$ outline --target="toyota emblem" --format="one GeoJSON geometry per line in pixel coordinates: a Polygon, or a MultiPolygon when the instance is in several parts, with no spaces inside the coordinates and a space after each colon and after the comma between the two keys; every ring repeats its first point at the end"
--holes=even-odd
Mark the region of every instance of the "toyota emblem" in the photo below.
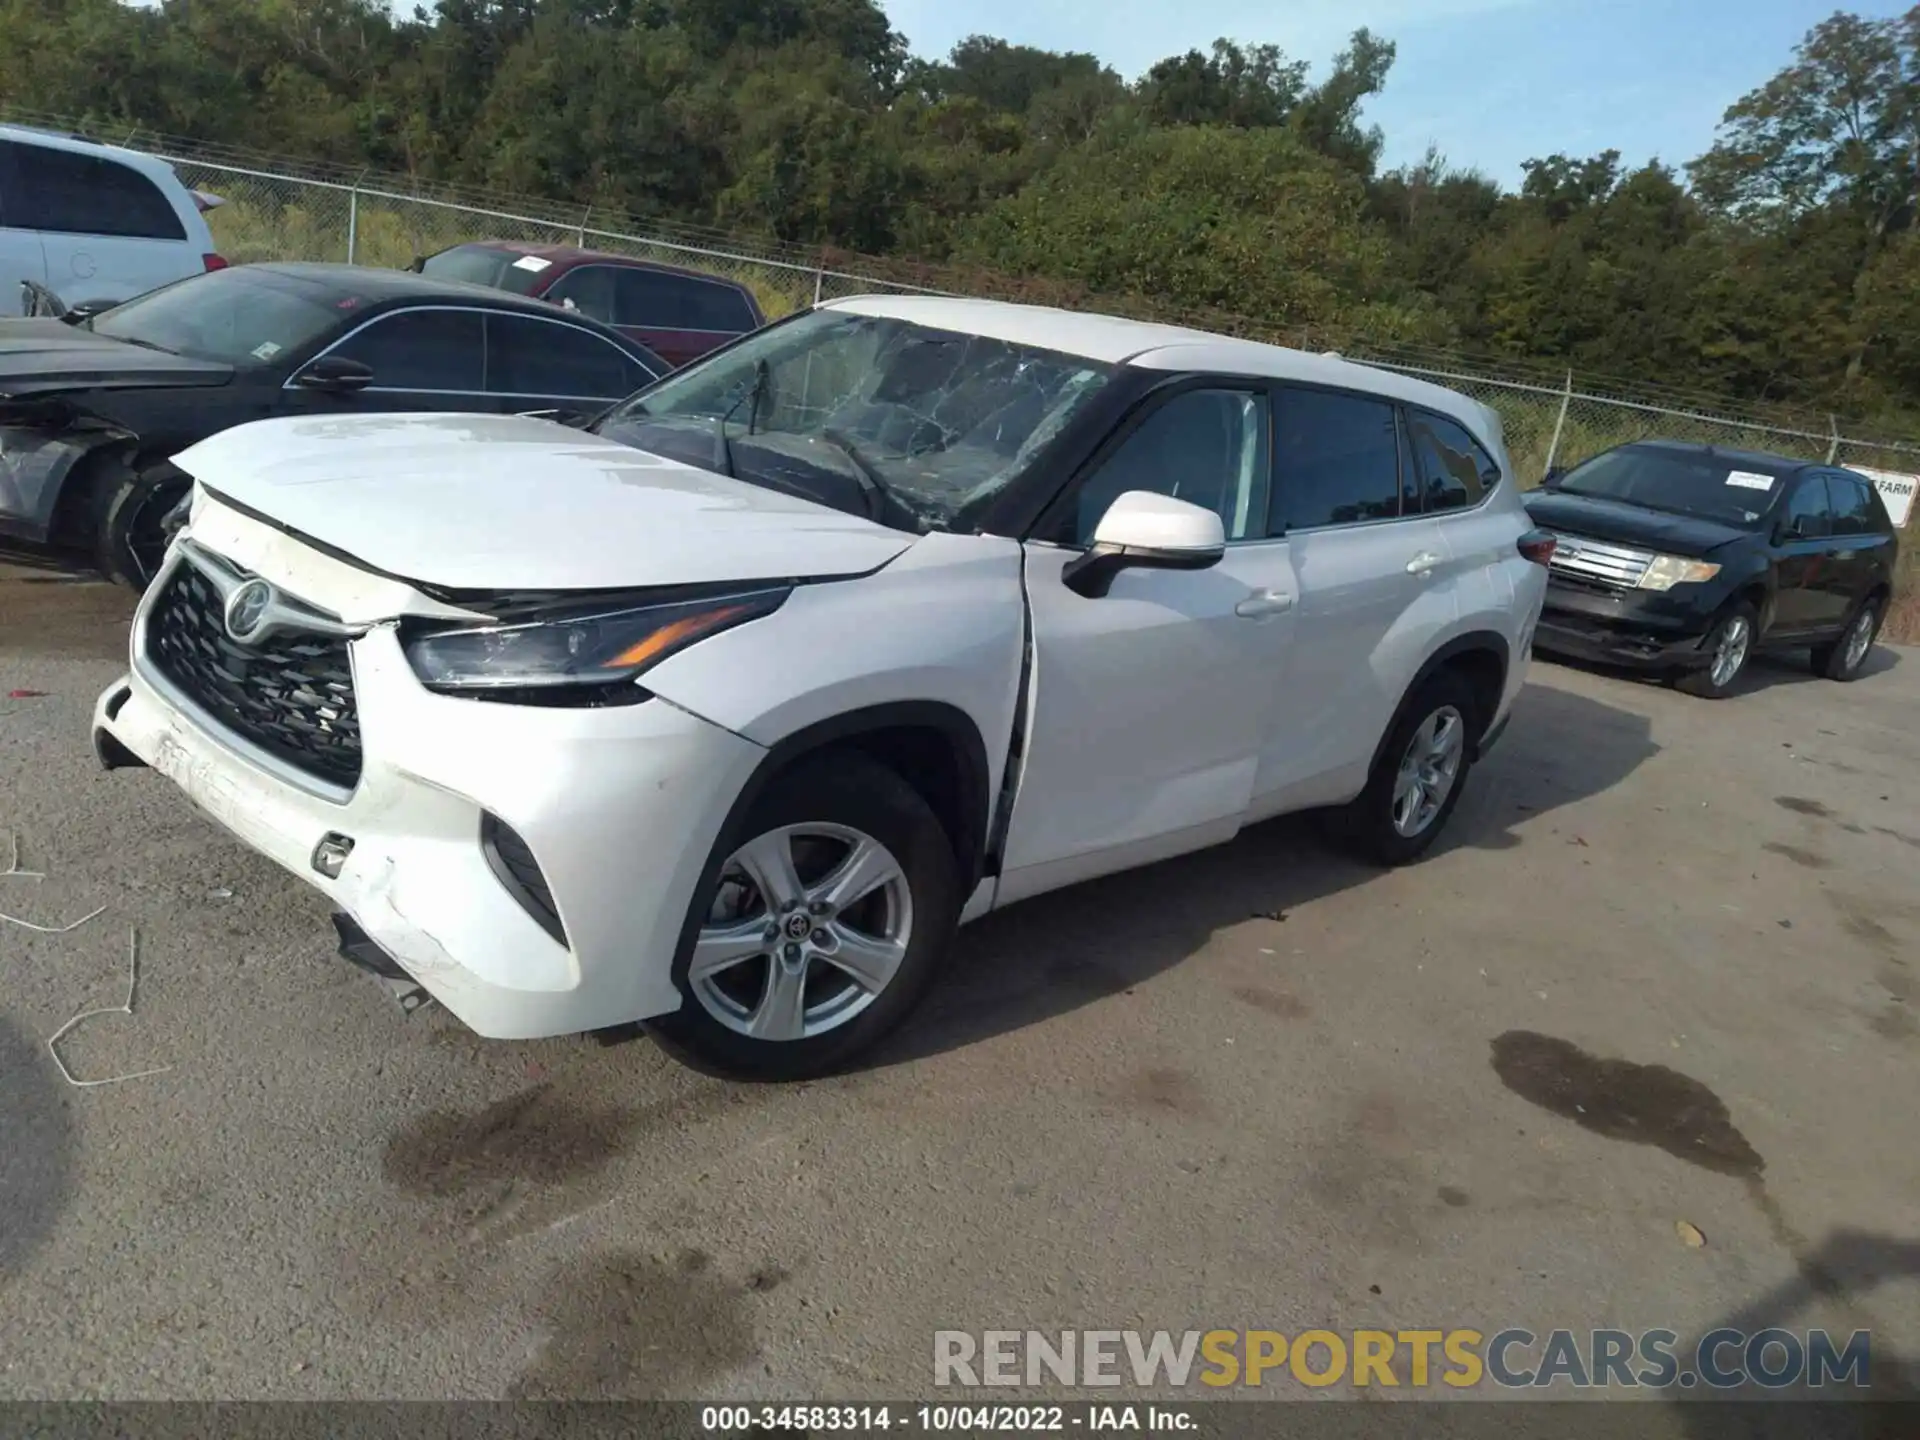
{"type": "Polygon", "coordinates": [[[278,597],[273,587],[263,580],[252,579],[237,587],[228,597],[224,610],[225,629],[232,639],[241,644],[251,644],[262,636],[267,630],[271,613],[278,597]]]}

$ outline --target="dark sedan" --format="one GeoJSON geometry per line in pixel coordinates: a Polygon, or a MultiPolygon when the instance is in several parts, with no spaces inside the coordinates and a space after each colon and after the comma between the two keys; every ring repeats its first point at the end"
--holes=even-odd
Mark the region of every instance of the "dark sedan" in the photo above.
{"type": "Polygon", "coordinates": [[[611,325],[644,344],[675,366],[683,366],[767,322],[750,288],[720,276],[623,255],[568,246],[482,241],[460,245],[416,261],[416,268],[426,275],[478,283],[544,300],[611,325]]]}
{"type": "Polygon", "coordinates": [[[382,411],[552,412],[559,418],[593,415],[664,374],[669,367],[645,346],[589,319],[500,291],[403,272],[334,265],[262,264],[200,274],[84,318],[0,320],[0,544],[87,557],[112,578],[143,588],[165,550],[170,513],[191,487],[168,457],[221,429],[273,416],[382,411]]]}
{"type": "Polygon", "coordinates": [[[1844,468],[1777,455],[1658,440],[1616,447],[1549,481],[1526,502],[1533,520],[1556,536],[1548,595],[1536,642],[1539,649],[1670,674],[1689,692],[1716,699],[1729,693],[1752,654],[1764,649],[1810,649],[1814,672],[1843,682],[1859,674],[1891,599],[1898,544],[1888,512],[1871,479],[1844,468]]]}

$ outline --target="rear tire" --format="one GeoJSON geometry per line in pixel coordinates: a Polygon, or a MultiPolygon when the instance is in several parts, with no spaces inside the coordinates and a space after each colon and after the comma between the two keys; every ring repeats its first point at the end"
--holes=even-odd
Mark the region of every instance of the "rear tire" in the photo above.
{"type": "Polygon", "coordinates": [[[1834,681],[1850,682],[1860,674],[1876,640],[1881,619],[1882,597],[1875,595],[1865,599],[1837,640],[1814,648],[1811,654],[1811,668],[1815,674],[1834,681]]]}
{"type": "Polygon", "coordinates": [[[137,471],[116,458],[108,460],[95,481],[98,489],[94,554],[95,564],[108,579],[137,591],[144,591],[157,572],[172,536],[166,517],[191,490],[192,480],[165,461],[137,471]]]}
{"type": "Polygon", "coordinates": [[[1333,838],[1365,858],[1388,867],[1411,863],[1426,853],[1443,831],[1465,787],[1478,737],[1488,722],[1474,688],[1458,670],[1444,668],[1421,683],[1403,702],[1361,795],[1327,816],[1333,838]]]}
{"type": "Polygon", "coordinates": [[[697,1069],[734,1078],[786,1082],[837,1071],[897,1027],[923,997],[948,951],[960,910],[958,865],[945,829],[925,799],[896,772],[859,753],[844,750],[806,759],[771,781],[740,823],[718,841],[698,888],[672,973],[683,998],[680,1010],[647,1023],[668,1053],[697,1069]]]}
{"type": "Polygon", "coordinates": [[[1681,674],[1673,681],[1677,689],[1699,698],[1722,699],[1731,693],[1750,660],[1757,638],[1757,613],[1751,605],[1742,601],[1725,610],[1709,632],[1702,646],[1710,657],[1708,665],[1681,674]]]}

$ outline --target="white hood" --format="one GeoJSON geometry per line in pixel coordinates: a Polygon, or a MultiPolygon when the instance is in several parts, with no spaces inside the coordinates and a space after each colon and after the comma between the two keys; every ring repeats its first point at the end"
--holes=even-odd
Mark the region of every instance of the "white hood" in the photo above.
{"type": "Polygon", "coordinates": [[[875,569],[907,549],[914,537],[806,500],[698,469],[545,420],[482,413],[281,418],[241,425],[194,445],[176,457],[176,465],[214,492],[306,538],[396,577],[446,588],[485,590],[593,589],[859,574],[875,569]]]}

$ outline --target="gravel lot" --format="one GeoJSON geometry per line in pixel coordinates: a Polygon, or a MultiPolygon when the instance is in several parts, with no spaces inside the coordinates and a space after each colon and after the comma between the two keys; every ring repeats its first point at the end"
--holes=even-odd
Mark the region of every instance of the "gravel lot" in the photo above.
{"type": "Polygon", "coordinates": [[[1328,855],[1301,823],[1268,825],[1223,849],[1027,903],[968,931],[950,981],[889,1053],[861,1074],[789,1089],[730,1086],[677,1069],[646,1043],[482,1043],[434,1009],[406,1018],[376,983],[336,960],[322,900],[228,839],[150,772],[99,773],[85,728],[95,694],[124,667],[124,595],[0,571],[0,689],[47,693],[0,701],[0,832],[18,831],[21,864],[48,879],[0,878],[0,910],[49,925],[107,911],[60,936],[0,924],[0,1398],[651,1396],[838,1398],[926,1395],[936,1328],[1669,1327],[1691,1337],[1720,1322],[1873,1329],[1876,1376],[1920,1346],[1920,651],[1887,652],[1850,688],[1769,666],[1721,705],[1631,681],[1539,663],[1506,740],[1475,777],[1443,851],[1415,870],[1375,875],[1328,855]],[[144,968],[135,1016],[94,1019],[61,1046],[80,1077],[171,1066],[127,1085],[68,1089],[44,1043],[73,1013],[121,1000],[130,927],[139,927],[144,968]]]}

